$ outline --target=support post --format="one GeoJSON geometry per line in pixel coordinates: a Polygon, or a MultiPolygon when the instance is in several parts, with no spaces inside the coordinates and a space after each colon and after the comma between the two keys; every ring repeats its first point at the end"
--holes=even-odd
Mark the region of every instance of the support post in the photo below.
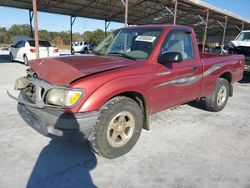
{"type": "Polygon", "coordinates": [[[72,44],[73,40],[72,42],[73,39],[72,28],[76,18],[75,16],[70,16],[70,40],[71,54],[73,54],[73,48],[72,44]]]}
{"type": "Polygon", "coordinates": [[[109,21],[105,20],[105,38],[107,35],[107,30],[111,22],[112,21],[109,21]]]}
{"type": "Polygon", "coordinates": [[[29,10],[29,16],[30,30],[30,35],[32,39],[34,37],[33,32],[33,25],[32,27],[33,15],[34,15],[32,11],[33,10],[29,10]]]}
{"type": "Polygon", "coordinates": [[[36,58],[39,58],[39,43],[38,30],[38,26],[37,11],[37,0],[33,0],[33,9],[34,25],[34,34],[35,42],[36,54],[36,58]]]}
{"type": "Polygon", "coordinates": [[[244,22],[242,22],[242,26],[241,29],[243,32],[244,28],[244,22]]]}
{"type": "Polygon", "coordinates": [[[178,6],[178,1],[176,0],[175,3],[175,7],[174,18],[173,25],[176,25],[177,14],[178,6]]]}
{"type": "MultiPolygon", "coordinates": [[[[222,40],[221,46],[224,46],[225,38],[227,26],[228,17],[226,15],[225,19],[224,28],[222,40]]],[[[221,49],[221,55],[223,53],[221,49]]]]}
{"type": "Polygon", "coordinates": [[[125,27],[128,27],[128,0],[125,0],[125,27]]]}
{"type": "Polygon", "coordinates": [[[209,9],[206,10],[207,12],[205,26],[205,28],[203,40],[202,51],[204,54],[205,50],[205,46],[207,38],[207,31],[208,25],[209,13],[209,9]]]}

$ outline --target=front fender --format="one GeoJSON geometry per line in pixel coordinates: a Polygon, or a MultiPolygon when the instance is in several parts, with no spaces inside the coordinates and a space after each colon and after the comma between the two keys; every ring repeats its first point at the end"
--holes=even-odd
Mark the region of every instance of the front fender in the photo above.
{"type": "Polygon", "coordinates": [[[147,95],[146,88],[144,85],[145,83],[145,78],[144,80],[134,76],[134,77],[125,78],[121,78],[114,80],[111,81],[105,84],[101,87],[96,90],[86,99],[84,103],[80,109],[79,112],[83,112],[94,111],[98,110],[109,100],[115,96],[119,95],[126,92],[136,92],[140,94],[144,97],[146,103],[146,105],[149,98],[147,95]]]}

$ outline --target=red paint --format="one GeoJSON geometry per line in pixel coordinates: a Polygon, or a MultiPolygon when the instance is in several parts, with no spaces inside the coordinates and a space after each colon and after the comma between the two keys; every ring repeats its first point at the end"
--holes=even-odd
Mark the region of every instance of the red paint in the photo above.
{"type": "Polygon", "coordinates": [[[79,112],[84,112],[97,110],[106,102],[113,97],[122,93],[131,91],[139,93],[144,97],[150,114],[160,111],[169,107],[184,103],[202,97],[209,95],[212,91],[215,85],[216,81],[223,73],[228,72],[232,75],[232,84],[242,78],[244,67],[244,57],[241,55],[225,55],[199,54],[195,33],[192,31],[193,44],[195,49],[195,58],[191,60],[185,60],[185,62],[173,64],[172,69],[158,63],[157,59],[160,52],[163,41],[171,29],[182,28],[190,28],[183,26],[177,26],[155,25],[153,26],[139,26],[146,27],[163,28],[163,32],[158,41],[155,48],[147,60],[130,60],[118,57],[94,56],[72,56],[57,58],[39,59],[30,63],[32,68],[37,74],[39,78],[56,85],[66,85],[73,88],[81,88],[85,90],[85,94],[81,101],[73,108],[65,111],[74,113],[79,112]],[[194,84],[181,87],[173,84],[168,84],[157,88],[159,84],[182,77],[189,74],[195,76],[201,76],[202,78],[194,84]],[[209,75],[203,78],[203,73],[215,65],[224,65],[209,75]],[[201,68],[195,72],[191,71],[193,66],[198,66],[201,68]],[[169,71],[172,73],[159,76],[162,72],[169,71]]]}

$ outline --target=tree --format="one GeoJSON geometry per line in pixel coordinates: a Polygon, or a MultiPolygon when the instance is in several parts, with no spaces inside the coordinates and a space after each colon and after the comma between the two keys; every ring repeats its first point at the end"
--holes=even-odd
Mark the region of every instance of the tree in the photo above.
{"type": "Polygon", "coordinates": [[[53,43],[57,45],[57,46],[61,46],[64,45],[64,42],[62,38],[60,37],[62,36],[56,36],[53,41],[53,43]]]}
{"type": "Polygon", "coordinates": [[[23,24],[19,25],[15,24],[11,26],[8,31],[10,35],[14,36],[17,35],[23,35],[30,36],[30,26],[27,24],[23,24]]]}
{"type": "MultiPolygon", "coordinates": [[[[16,35],[23,35],[30,36],[30,26],[27,24],[14,24],[16,25],[12,25],[8,30],[4,27],[0,28],[0,43],[11,43],[11,38],[16,35]]],[[[46,40],[50,42],[54,42],[57,45],[62,45],[67,44],[65,45],[70,45],[70,32],[68,31],[57,32],[53,32],[45,30],[39,30],[39,39],[44,40],[46,40]]],[[[88,31],[83,34],[77,33],[73,33],[73,41],[83,41],[90,42],[97,45],[98,44],[104,39],[104,31],[100,29],[98,29],[94,31],[88,31]]]]}
{"type": "Polygon", "coordinates": [[[90,31],[85,32],[83,37],[85,41],[87,41],[97,45],[98,44],[104,39],[104,35],[105,35],[104,31],[100,29],[98,29],[92,32],[90,31]]]}

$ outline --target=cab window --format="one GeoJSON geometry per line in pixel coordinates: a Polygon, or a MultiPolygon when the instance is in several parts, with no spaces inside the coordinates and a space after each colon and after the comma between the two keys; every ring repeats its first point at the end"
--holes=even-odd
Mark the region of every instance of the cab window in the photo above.
{"type": "Polygon", "coordinates": [[[167,52],[178,52],[182,54],[183,61],[184,60],[189,59],[193,59],[194,57],[194,50],[193,46],[191,33],[189,33],[181,31],[178,31],[174,32],[168,36],[163,45],[161,50],[161,54],[163,54],[167,52]]]}

